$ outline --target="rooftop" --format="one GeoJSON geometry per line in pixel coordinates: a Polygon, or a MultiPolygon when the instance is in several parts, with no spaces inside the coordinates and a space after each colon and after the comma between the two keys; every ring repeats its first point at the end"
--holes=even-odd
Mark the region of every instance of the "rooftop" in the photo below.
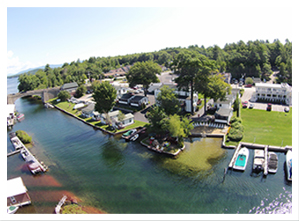
{"type": "Polygon", "coordinates": [[[18,178],[12,178],[14,179],[7,180],[7,186],[8,188],[6,192],[7,197],[9,197],[19,195],[27,192],[27,190],[25,186],[21,177],[16,177],[18,178]]]}
{"type": "Polygon", "coordinates": [[[76,87],[78,87],[78,84],[75,82],[71,82],[73,83],[68,83],[64,84],[61,88],[61,90],[64,90],[76,87]]]}

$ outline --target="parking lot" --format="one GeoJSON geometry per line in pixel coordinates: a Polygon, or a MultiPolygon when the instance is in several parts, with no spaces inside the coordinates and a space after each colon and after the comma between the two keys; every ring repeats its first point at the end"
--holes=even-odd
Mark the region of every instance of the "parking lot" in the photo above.
{"type": "MultiPolygon", "coordinates": [[[[267,108],[267,103],[254,102],[250,100],[252,96],[252,95],[255,91],[255,87],[248,88],[244,87],[244,93],[242,97],[241,96],[241,101],[244,102],[244,101],[248,101],[248,107],[252,102],[254,105],[253,109],[259,109],[266,110],[267,108]]],[[[272,104],[272,111],[277,111],[284,112],[284,108],[289,106],[286,105],[272,104]]],[[[236,85],[232,85],[233,88],[237,86],[236,85]]]]}

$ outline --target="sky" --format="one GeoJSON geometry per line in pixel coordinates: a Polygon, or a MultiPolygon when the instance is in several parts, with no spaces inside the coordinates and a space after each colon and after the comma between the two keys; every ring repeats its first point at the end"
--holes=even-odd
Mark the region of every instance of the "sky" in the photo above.
{"type": "MultiPolygon", "coordinates": [[[[52,4],[48,7],[41,7],[37,4],[19,4],[6,5],[7,56],[7,76],[27,69],[42,66],[46,64],[58,64],[69,63],[78,59],[85,60],[92,56],[99,57],[122,55],[137,53],[158,51],[167,47],[186,47],[197,44],[199,46],[203,45],[207,47],[217,45],[222,48],[227,43],[252,40],[268,40],[272,42],[278,38],[283,44],[287,38],[292,42],[292,8],[287,1],[265,1],[272,4],[264,4],[259,1],[243,1],[243,5],[236,1],[196,1],[196,3],[187,0],[185,4],[166,4],[162,0],[146,5],[128,4],[128,8],[123,4],[106,5],[98,7],[82,7],[75,5],[77,7],[68,7],[52,4]]],[[[66,6],[74,6],[70,4],[66,6]]]]}

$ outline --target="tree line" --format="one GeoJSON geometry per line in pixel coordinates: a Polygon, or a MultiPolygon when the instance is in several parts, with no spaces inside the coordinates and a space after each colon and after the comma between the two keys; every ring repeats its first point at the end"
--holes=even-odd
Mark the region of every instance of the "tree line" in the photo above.
{"type": "Polygon", "coordinates": [[[215,61],[216,67],[219,72],[228,72],[232,74],[232,77],[237,79],[246,74],[246,77],[257,77],[268,80],[273,70],[279,70],[280,72],[276,80],[277,83],[286,82],[292,85],[292,43],[287,39],[283,45],[278,39],[271,43],[269,41],[258,40],[245,43],[242,41],[235,43],[226,44],[223,49],[216,45],[205,48],[204,46],[192,45],[186,48],[176,47],[162,49],[158,51],[145,53],[138,53],[119,56],[107,57],[92,57],[83,61],[78,60],[70,63],[64,63],[61,67],[52,69],[47,63],[44,70],[40,69],[34,75],[29,72],[19,76],[19,91],[24,91],[59,86],[71,82],[76,82],[80,85],[84,84],[85,80],[89,78],[96,79],[104,79],[104,73],[128,65],[133,65],[137,62],[153,61],[155,63],[170,68],[177,55],[183,51],[188,51],[195,54],[204,56],[211,60],[215,61]]]}

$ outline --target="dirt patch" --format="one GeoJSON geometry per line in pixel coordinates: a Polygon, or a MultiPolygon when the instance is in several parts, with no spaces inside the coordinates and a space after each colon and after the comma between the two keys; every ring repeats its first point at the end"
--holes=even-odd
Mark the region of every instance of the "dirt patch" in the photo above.
{"type": "Polygon", "coordinates": [[[194,128],[191,132],[191,133],[195,133],[210,134],[226,134],[227,130],[226,128],[223,129],[210,127],[206,126],[201,126],[194,128]]]}

